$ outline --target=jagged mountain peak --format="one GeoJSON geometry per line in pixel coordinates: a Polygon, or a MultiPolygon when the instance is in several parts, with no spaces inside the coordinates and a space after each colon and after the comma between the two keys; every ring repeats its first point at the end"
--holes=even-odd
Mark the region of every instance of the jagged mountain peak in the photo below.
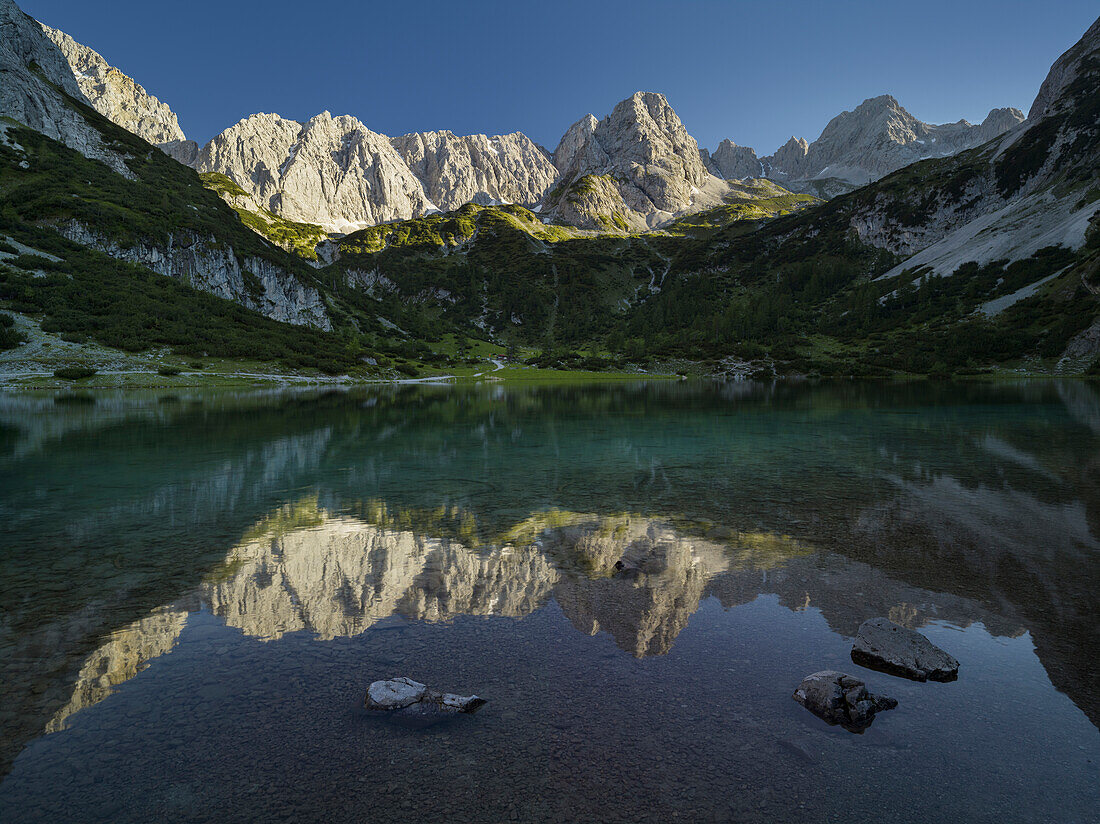
{"type": "Polygon", "coordinates": [[[249,116],[212,139],[200,152],[195,165],[199,171],[225,174],[252,195],[262,207],[290,220],[318,224],[331,231],[344,232],[383,222],[420,215],[434,208],[425,195],[423,188],[386,137],[368,129],[356,117],[322,111],[303,124],[271,113],[259,113],[249,116]]]}
{"type": "Polygon", "coordinates": [[[623,117],[630,113],[636,118],[643,118],[647,116],[655,121],[681,125],[680,120],[664,95],[658,92],[637,91],[631,96],[620,101],[613,109],[609,117],[613,119],[623,117]]]}
{"type": "Polygon", "coordinates": [[[865,99],[855,110],[856,112],[863,111],[875,111],[880,110],[901,111],[905,111],[897,99],[892,94],[883,94],[877,96],[865,99]]]}
{"type": "MultiPolygon", "coordinates": [[[[575,123],[566,133],[554,154],[554,161],[565,188],[587,178],[586,190],[594,189],[592,178],[608,174],[628,210],[636,214],[643,225],[656,226],[713,198],[703,192],[711,176],[695,141],[662,93],[639,91],[618,103],[609,115],[598,121],[590,114],[575,123]]],[[[606,190],[598,202],[605,204],[617,200],[606,190]]],[[[609,215],[589,215],[597,223],[609,215]]],[[[610,183],[599,184],[605,191],[610,183]]]]}
{"type": "Polygon", "coordinates": [[[886,94],[865,100],[852,111],[845,111],[830,120],[817,140],[811,143],[793,138],[764,161],[770,176],[799,188],[815,188],[811,181],[834,180],[849,188],[867,183],[923,158],[947,156],[989,141],[1023,121],[1022,112],[1012,108],[993,109],[981,125],[973,125],[965,120],[939,125],[925,123],[911,114],[892,95],[886,94]]]}
{"type": "Polygon", "coordinates": [[[740,146],[730,139],[722,140],[712,154],[705,149],[701,149],[700,154],[707,169],[715,176],[727,180],[764,177],[765,173],[763,165],[751,147],[740,146]]]}

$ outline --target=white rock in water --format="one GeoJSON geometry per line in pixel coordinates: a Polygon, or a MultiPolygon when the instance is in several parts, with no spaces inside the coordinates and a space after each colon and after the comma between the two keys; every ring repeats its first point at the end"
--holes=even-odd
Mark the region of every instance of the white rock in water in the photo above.
{"type": "Polygon", "coordinates": [[[885,618],[876,618],[865,621],[859,628],[851,654],[852,660],[859,665],[919,681],[951,681],[957,678],[959,663],[955,658],[933,644],[924,635],[896,624],[885,618]]]}
{"type": "Polygon", "coordinates": [[[466,696],[440,692],[429,688],[424,684],[405,677],[376,681],[369,686],[364,706],[371,710],[391,711],[407,709],[423,714],[454,713],[474,713],[487,702],[476,695],[466,696]]]}
{"type": "Polygon", "coordinates": [[[403,677],[394,679],[373,682],[368,689],[366,703],[367,709],[390,710],[399,709],[421,701],[427,693],[427,687],[423,684],[403,677]]]}

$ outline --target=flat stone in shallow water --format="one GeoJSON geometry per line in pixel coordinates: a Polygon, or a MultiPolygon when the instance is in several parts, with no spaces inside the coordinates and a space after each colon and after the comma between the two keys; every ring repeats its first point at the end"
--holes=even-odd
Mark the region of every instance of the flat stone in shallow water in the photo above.
{"type": "Polygon", "coordinates": [[[373,682],[368,689],[365,705],[368,709],[383,710],[396,710],[421,701],[427,693],[427,685],[402,677],[398,678],[373,682]]]}
{"type": "Polygon", "coordinates": [[[877,711],[894,709],[898,702],[894,699],[869,693],[864,682],[854,677],[838,671],[826,670],[811,674],[803,680],[792,696],[798,702],[830,724],[840,725],[851,732],[862,733],[872,722],[877,711]]]}
{"type": "Polygon", "coordinates": [[[386,712],[417,727],[426,726],[459,713],[473,714],[487,701],[475,695],[467,696],[439,692],[409,678],[401,677],[392,679],[376,681],[369,686],[364,704],[366,709],[386,712]]]}
{"type": "Polygon", "coordinates": [[[955,658],[933,644],[922,634],[896,624],[885,618],[876,618],[865,621],[859,628],[851,654],[853,662],[869,668],[919,681],[951,681],[957,678],[959,663],[955,658]]]}

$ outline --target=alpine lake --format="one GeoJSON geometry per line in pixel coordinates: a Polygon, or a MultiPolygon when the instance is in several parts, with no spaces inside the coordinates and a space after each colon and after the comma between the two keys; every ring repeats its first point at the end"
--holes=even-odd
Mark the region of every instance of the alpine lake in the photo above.
{"type": "Polygon", "coordinates": [[[1100,385],[1074,381],[999,383],[727,383],[642,381],[576,385],[376,386],[350,390],[0,393],[0,822],[825,822],[1097,822],[1100,814],[1100,385]],[[921,683],[859,666],[849,657],[858,626],[878,616],[918,631],[960,661],[957,681],[921,683]],[[859,734],[827,724],[791,698],[802,678],[818,670],[841,670],[899,702],[859,734]],[[399,676],[488,701],[478,712],[413,726],[363,707],[370,683],[399,676]]]}

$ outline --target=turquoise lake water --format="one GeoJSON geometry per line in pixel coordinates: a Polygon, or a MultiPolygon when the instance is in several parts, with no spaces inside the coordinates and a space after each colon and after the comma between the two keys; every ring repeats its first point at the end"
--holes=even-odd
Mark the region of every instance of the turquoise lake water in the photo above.
{"type": "Polygon", "coordinates": [[[1068,381],[1014,384],[783,384],[625,383],[571,387],[383,387],[340,391],[0,394],[0,822],[459,821],[596,821],[1095,822],[1100,807],[1100,386],[1068,381]],[[848,657],[858,624],[879,615],[918,630],[961,661],[957,682],[922,684],[861,668],[848,657]],[[900,702],[859,736],[826,724],[790,699],[803,676],[823,668],[847,671],[900,702]],[[370,682],[399,675],[489,700],[480,713],[413,730],[362,710],[370,682]]]}

